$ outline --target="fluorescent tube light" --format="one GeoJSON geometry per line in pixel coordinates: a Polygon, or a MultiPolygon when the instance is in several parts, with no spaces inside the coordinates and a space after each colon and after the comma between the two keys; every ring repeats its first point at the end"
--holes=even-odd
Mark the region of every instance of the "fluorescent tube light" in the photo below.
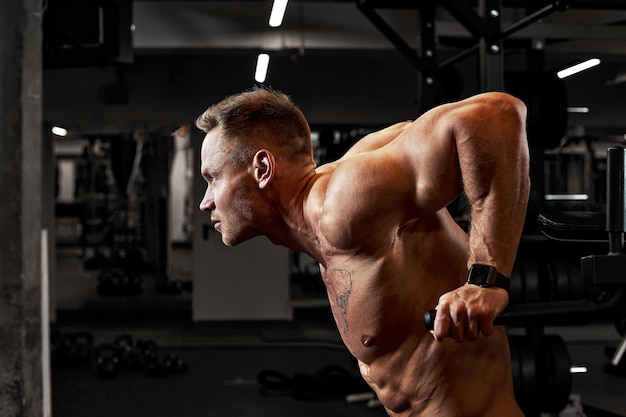
{"type": "Polygon", "coordinates": [[[588,60],[572,66],[557,72],[557,77],[561,79],[565,78],[572,75],[590,68],[600,64],[600,60],[596,58],[593,58],[588,60]]]}
{"type": "Polygon", "coordinates": [[[262,53],[258,55],[256,68],[255,75],[255,80],[260,83],[262,83],[265,81],[269,64],[269,60],[270,58],[268,54],[262,53]]]}
{"type": "Polygon", "coordinates": [[[55,126],[51,128],[51,130],[53,134],[59,136],[63,136],[63,137],[67,135],[67,130],[61,127],[55,126]]]}
{"type": "Polygon", "coordinates": [[[581,106],[577,107],[567,107],[567,112],[570,113],[585,113],[583,114],[589,113],[589,107],[581,106]]]}
{"type": "Polygon", "coordinates": [[[282,23],[284,16],[288,0],[274,0],[269,20],[269,27],[279,27],[282,23]]]}
{"type": "Polygon", "coordinates": [[[547,201],[585,201],[589,200],[589,194],[579,194],[546,194],[543,198],[547,201]]]}

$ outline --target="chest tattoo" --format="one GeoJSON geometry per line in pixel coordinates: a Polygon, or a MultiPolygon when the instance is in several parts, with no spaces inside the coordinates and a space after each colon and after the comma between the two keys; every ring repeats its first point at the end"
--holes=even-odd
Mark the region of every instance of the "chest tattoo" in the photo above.
{"type": "Polygon", "coordinates": [[[343,325],[343,332],[347,334],[348,330],[347,308],[352,286],[352,277],[349,271],[342,269],[335,269],[332,273],[333,281],[337,283],[338,289],[336,297],[336,302],[341,314],[342,323],[343,325]]]}

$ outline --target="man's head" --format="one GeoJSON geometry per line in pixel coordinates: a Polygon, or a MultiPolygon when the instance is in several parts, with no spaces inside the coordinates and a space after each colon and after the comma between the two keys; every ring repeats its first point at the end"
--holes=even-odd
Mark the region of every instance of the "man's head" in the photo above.
{"type": "Polygon", "coordinates": [[[263,233],[263,223],[267,220],[273,201],[267,196],[273,193],[267,192],[276,181],[278,164],[283,178],[288,176],[292,167],[300,165],[300,161],[312,164],[312,158],[309,126],[303,114],[284,94],[264,89],[257,89],[229,97],[208,109],[196,121],[196,126],[207,133],[201,149],[202,174],[207,182],[207,189],[199,209],[211,212],[211,218],[226,245],[235,245],[263,233]]]}
{"type": "Polygon", "coordinates": [[[222,128],[224,143],[233,163],[240,166],[248,163],[258,148],[263,147],[269,147],[279,156],[289,159],[295,156],[305,154],[311,154],[310,128],[304,115],[292,101],[289,97],[279,92],[261,88],[256,88],[252,90],[228,97],[222,101],[206,110],[196,121],[196,127],[207,133],[218,126],[222,128]]]}

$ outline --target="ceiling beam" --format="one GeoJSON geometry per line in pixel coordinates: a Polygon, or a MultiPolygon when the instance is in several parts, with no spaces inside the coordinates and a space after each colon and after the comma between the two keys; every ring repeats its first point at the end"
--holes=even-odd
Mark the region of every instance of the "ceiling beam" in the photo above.
{"type": "MultiPolygon", "coordinates": [[[[542,23],[529,26],[509,35],[510,38],[530,38],[584,40],[626,40],[626,26],[612,25],[559,24],[550,24],[542,23]]],[[[437,22],[436,29],[438,36],[459,37],[469,37],[470,35],[462,25],[456,22],[447,22],[441,21],[437,22]]]]}
{"type": "MultiPolygon", "coordinates": [[[[626,5],[623,0],[575,0],[571,6],[572,8],[583,9],[614,10],[626,10],[626,5]]],[[[408,8],[415,4],[415,0],[376,0],[372,6],[379,8],[408,8]]],[[[510,7],[527,8],[532,1],[526,0],[503,0],[502,7],[510,7]]],[[[318,3],[355,3],[359,0],[291,0],[295,2],[318,3]]],[[[127,0],[135,2],[171,2],[175,0],[127,0]]],[[[240,3],[251,3],[266,2],[269,0],[235,0],[240,3]]],[[[222,2],[225,0],[184,0],[195,2],[222,2]]],[[[552,2],[551,1],[535,1],[534,4],[540,7],[552,2]]],[[[477,6],[477,2],[473,2],[473,6],[477,6]]]]}

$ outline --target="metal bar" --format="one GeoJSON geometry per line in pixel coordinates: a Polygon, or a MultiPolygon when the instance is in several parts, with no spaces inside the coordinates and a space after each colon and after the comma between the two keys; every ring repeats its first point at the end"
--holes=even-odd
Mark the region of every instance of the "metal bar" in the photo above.
{"type": "Polygon", "coordinates": [[[557,10],[556,4],[551,4],[541,9],[510,25],[503,29],[500,35],[503,39],[514,33],[532,24],[557,10]]]}
{"type": "Polygon", "coordinates": [[[477,43],[461,52],[441,62],[438,66],[440,69],[453,64],[468,57],[470,55],[476,52],[479,48],[479,44],[477,43]]]}
{"type": "Polygon", "coordinates": [[[501,10],[502,12],[501,0],[480,0],[479,6],[484,22],[484,34],[479,43],[479,84],[481,91],[502,91],[504,88],[504,67],[502,49],[502,41],[499,37],[500,30],[501,10]]]}
{"type": "MultiPolygon", "coordinates": [[[[623,0],[576,0],[571,7],[578,9],[620,10],[626,10],[626,5],[623,0]]],[[[416,0],[377,0],[376,3],[385,8],[409,8],[414,5],[416,0]]],[[[528,0],[504,0],[504,7],[524,7],[528,5],[528,0]]],[[[353,3],[355,0],[300,0],[307,3],[353,3]]],[[[186,0],[194,2],[224,2],[224,0],[186,0]]],[[[171,0],[142,0],[142,2],[149,2],[153,3],[166,2],[171,2],[171,0]]],[[[267,2],[267,0],[246,0],[246,2],[267,2]]],[[[131,0],[122,0],[125,1],[133,1],[131,0]]]]}
{"type": "Polygon", "coordinates": [[[476,11],[466,4],[458,0],[442,0],[442,3],[456,20],[457,19],[470,33],[475,38],[481,38],[484,34],[483,29],[484,23],[480,16],[476,12],[476,11]]]}
{"type": "MultiPolygon", "coordinates": [[[[575,1],[559,1],[559,3],[572,3],[570,7],[577,9],[588,9],[611,10],[626,10],[626,5],[623,0],[577,0],[575,1]]],[[[505,0],[504,3],[505,7],[528,7],[528,0],[505,0]]]]}
{"type": "Polygon", "coordinates": [[[617,349],[610,362],[615,367],[619,366],[623,359],[626,352],[626,336],[621,339],[621,340],[617,349]]]}
{"type": "MultiPolygon", "coordinates": [[[[494,321],[494,325],[505,325],[515,327],[530,325],[548,325],[582,323],[586,323],[612,313],[621,306],[624,296],[623,290],[618,289],[606,300],[599,302],[588,300],[577,300],[536,303],[524,303],[512,305],[503,311],[494,321]]],[[[429,310],[424,315],[424,325],[428,330],[432,330],[436,316],[436,310],[429,310]]]]}
{"type": "Polygon", "coordinates": [[[425,112],[436,104],[436,89],[435,82],[437,77],[436,73],[437,65],[437,46],[435,34],[435,6],[434,1],[431,0],[422,2],[419,7],[420,41],[420,54],[423,66],[421,71],[418,75],[418,80],[420,87],[420,104],[421,110],[425,112]]]}
{"type": "Polygon", "coordinates": [[[408,45],[404,39],[385,21],[380,17],[376,11],[371,8],[368,0],[358,2],[358,7],[359,9],[370,21],[382,33],[413,66],[417,70],[422,71],[424,68],[424,64],[415,50],[408,45]]]}
{"type": "MultiPolygon", "coordinates": [[[[626,27],[617,25],[585,24],[559,24],[543,23],[540,25],[533,25],[522,28],[516,32],[511,33],[508,37],[512,39],[537,38],[564,39],[581,40],[626,40],[626,27]]],[[[463,26],[455,22],[439,21],[437,27],[437,36],[464,37],[469,37],[469,35],[463,26]]]]}
{"type": "Polygon", "coordinates": [[[423,1],[419,8],[420,31],[421,37],[421,56],[424,66],[428,69],[432,69],[436,68],[437,54],[437,47],[435,31],[435,8],[434,1],[423,1]]]}
{"type": "Polygon", "coordinates": [[[396,9],[413,9],[417,8],[415,0],[366,0],[368,7],[373,8],[396,9]]]}
{"type": "Polygon", "coordinates": [[[625,206],[626,202],[625,190],[626,184],[625,149],[618,147],[612,147],[607,150],[607,189],[606,202],[607,222],[606,229],[609,235],[609,253],[624,254],[624,237],[626,222],[625,216],[626,212],[625,206]]]}

